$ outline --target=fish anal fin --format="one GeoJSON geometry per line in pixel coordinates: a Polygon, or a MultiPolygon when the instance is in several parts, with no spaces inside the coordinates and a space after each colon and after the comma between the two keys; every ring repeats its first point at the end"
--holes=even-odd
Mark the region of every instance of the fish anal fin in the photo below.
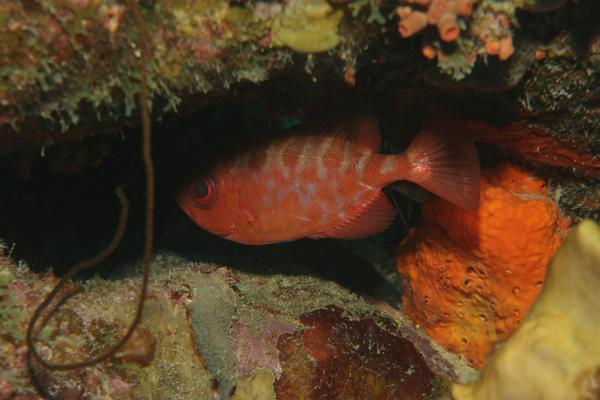
{"type": "Polygon", "coordinates": [[[387,198],[384,193],[380,191],[373,200],[361,208],[360,210],[347,220],[336,226],[309,236],[314,239],[323,238],[352,239],[357,239],[367,237],[379,233],[387,228],[393,221],[396,214],[396,210],[387,198]]]}

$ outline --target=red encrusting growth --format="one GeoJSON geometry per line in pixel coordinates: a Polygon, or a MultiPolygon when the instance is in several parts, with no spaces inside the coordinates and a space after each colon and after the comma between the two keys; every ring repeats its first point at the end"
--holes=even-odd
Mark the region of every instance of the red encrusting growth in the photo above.
{"type": "Polygon", "coordinates": [[[509,126],[501,128],[496,128],[482,121],[469,121],[469,127],[478,141],[487,142],[513,151],[525,158],[539,164],[546,164],[573,169],[574,171],[595,179],[600,179],[600,158],[583,149],[579,149],[572,144],[560,140],[541,124],[537,124],[525,116],[521,116],[509,126]]]}
{"type": "Polygon", "coordinates": [[[311,400],[324,399],[338,400],[359,399],[381,400],[391,399],[415,400],[424,398],[432,393],[434,375],[427,365],[422,356],[411,342],[397,334],[384,330],[373,317],[368,315],[357,319],[348,317],[341,308],[333,305],[301,315],[300,320],[307,328],[303,332],[281,335],[278,340],[277,347],[280,352],[281,375],[274,384],[278,397],[286,400],[305,399],[311,400]]]}

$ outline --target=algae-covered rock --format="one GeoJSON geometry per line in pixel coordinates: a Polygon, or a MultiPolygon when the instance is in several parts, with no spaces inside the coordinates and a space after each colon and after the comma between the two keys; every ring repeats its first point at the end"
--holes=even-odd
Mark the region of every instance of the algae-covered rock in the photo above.
{"type": "MultiPolygon", "coordinates": [[[[170,254],[157,254],[141,326],[114,358],[81,371],[54,372],[45,370],[34,362],[31,372],[48,398],[62,398],[69,396],[129,399],[271,399],[290,400],[304,393],[306,399],[365,399],[407,398],[417,399],[440,392],[440,382],[454,381],[471,371],[464,364],[431,344],[427,338],[400,318],[396,319],[337,284],[308,276],[258,275],[210,264],[192,262],[170,254]]],[[[122,334],[134,309],[139,278],[136,266],[129,266],[129,273],[121,273],[118,280],[93,279],[85,284],[85,292],[67,301],[38,336],[37,347],[44,358],[61,363],[79,360],[101,352],[122,334]]],[[[0,255],[0,317],[7,311],[15,318],[26,319],[55,280],[50,274],[36,276],[24,266],[18,267],[4,255],[0,255]]],[[[1,318],[0,329],[8,333],[0,337],[2,372],[0,376],[0,392],[7,398],[18,393],[31,393],[31,399],[38,399],[27,365],[23,323],[15,325],[8,318],[1,318]]]]}
{"type": "Polygon", "coordinates": [[[533,12],[546,12],[555,10],[561,7],[565,4],[567,0],[521,0],[516,3],[522,3],[522,6],[525,10],[533,12]]]}
{"type": "Polygon", "coordinates": [[[226,400],[234,388],[235,368],[235,356],[229,349],[230,344],[228,334],[236,313],[236,297],[229,285],[220,274],[227,271],[218,271],[207,278],[196,281],[192,280],[188,283],[195,288],[193,300],[188,306],[193,330],[195,334],[197,350],[202,356],[208,369],[218,381],[222,399],[226,400]]]}
{"type": "MultiPolygon", "coordinates": [[[[54,133],[80,128],[77,136],[100,132],[115,122],[130,122],[136,106],[134,97],[138,94],[140,53],[137,33],[129,9],[119,0],[89,1],[47,1],[28,7],[18,0],[7,0],[0,5],[0,138],[9,142],[52,143],[54,133]]],[[[193,94],[221,91],[238,82],[264,82],[271,73],[291,64],[289,51],[271,47],[271,35],[283,44],[301,51],[321,51],[335,47],[341,41],[336,30],[344,11],[333,10],[325,0],[291,1],[276,5],[264,2],[230,5],[227,1],[211,0],[199,2],[189,0],[174,2],[161,0],[144,4],[145,29],[149,32],[151,51],[149,91],[153,100],[153,112],[157,115],[177,110],[183,99],[193,94]]]]}

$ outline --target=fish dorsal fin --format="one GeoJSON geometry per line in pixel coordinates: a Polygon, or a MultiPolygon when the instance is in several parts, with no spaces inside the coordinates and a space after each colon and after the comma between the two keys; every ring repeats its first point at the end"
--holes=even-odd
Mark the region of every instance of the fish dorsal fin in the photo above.
{"type": "Polygon", "coordinates": [[[334,227],[308,236],[313,239],[324,238],[353,239],[362,238],[376,234],[384,230],[393,222],[396,213],[395,209],[383,192],[379,191],[372,201],[364,206],[349,219],[334,227]]]}
{"type": "Polygon", "coordinates": [[[347,141],[350,141],[360,148],[373,152],[379,152],[381,147],[381,134],[379,124],[376,117],[367,114],[347,115],[345,114],[334,117],[322,118],[302,124],[293,130],[293,134],[308,135],[325,135],[338,137],[347,141]]]}

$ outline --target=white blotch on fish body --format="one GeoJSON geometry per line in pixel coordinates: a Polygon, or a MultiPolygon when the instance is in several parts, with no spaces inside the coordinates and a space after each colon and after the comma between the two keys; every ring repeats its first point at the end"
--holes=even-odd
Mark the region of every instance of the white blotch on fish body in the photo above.
{"type": "Polygon", "coordinates": [[[327,167],[323,161],[325,156],[332,146],[334,141],[334,137],[326,137],[321,144],[321,145],[316,153],[317,167],[317,173],[320,180],[325,181],[327,178],[327,167]]]}
{"type": "Polygon", "coordinates": [[[345,208],[346,203],[342,197],[335,197],[335,204],[338,211],[338,213],[343,212],[343,211],[345,208]]]}
{"type": "Polygon", "coordinates": [[[275,163],[276,169],[280,170],[284,178],[287,179],[290,177],[290,172],[286,165],[285,166],[284,157],[285,151],[279,151],[275,159],[275,163]]]}
{"type": "Polygon", "coordinates": [[[337,196],[339,189],[339,182],[336,180],[332,180],[329,185],[330,190],[333,196],[337,196]]]}
{"type": "Polygon", "coordinates": [[[298,195],[299,202],[301,207],[306,208],[309,204],[311,199],[311,195],[305,190],[299,177],[297,177],[294,181],[292,190],[298,195]]]}
{"type": "Polygon", "coordinates": [[[300,203],[301,207],[306,208],[307,208],[310,203],[311,197],[308,193],[300,193],[299,198],[300,203]]]}
{"type": "Polygon", "coordinates": [[[320,203],[321,213],[321,218],[320,222],[323,223],[327,222],[327,221],[329,217],[330,208],[328,203],[324,201],[320,203]]]}
{"type": "Polygon", "coordinates": [[[305,168],[307,164],[308,158],[308,157],[311,153],[313,151],[312,146],[312,141],[310,140],[306,140],[303,146],[302,152],[299,154],[295,170],[296,173],[301,173],[305,168]]]}
{"type": "Polygon", "coordinates": [[[271,177],[267,179],[266,184],[266,188],[268,191],[272,191],[274,189],[275,185],[274,179],[271,177]]]}
{"type": "Polygon", "coordinates": [[[368,153],[364,153],[359,159],[355,165],[355,169],[359,176],[362,176],[363,173],[370,156],[370,154],[368,153]]]}
{"type": "Polygon", "coordinates": [[[263,198],[263,205],[266,207],[271,207],[273,202],[273,199],[271,195],[265,195],[263,198]]]}
{"type": "Polygon", "coordinates": [[[349,167],[350,165],[350,161],[352,154],[352,145],[350,142],[346,142],[344,146],[343,157],[342,161],[340,165],[340,171],[339,169],[340,176],[343,176],[349,167]]]}
{"type": "Polygon", "coordinates": [[[385,174],[391,172],[392,172],[394,165],[394,159],[391,157],[386,157],[380,168],[380,172],[381,174],[385,174]]]}
{"type": "Polygon", "coordinates": [[[319,159],[318,162],[317,173],[321,181],[325,181],[327,178],[327,169],[325,165],[323,165],[323,163],[321,159],[319,159]]]}
{"type": "Polygon", "coordinates": [[[280,189],[276,194],[276,199],[277,203],[282,203],[286,196],[286,194],[284,190],[280,189]]]}

